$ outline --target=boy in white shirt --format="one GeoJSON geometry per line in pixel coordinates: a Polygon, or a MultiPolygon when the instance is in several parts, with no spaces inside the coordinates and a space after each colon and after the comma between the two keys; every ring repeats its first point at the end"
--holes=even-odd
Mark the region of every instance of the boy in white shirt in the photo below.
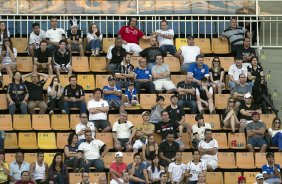
{"type": "Polygon", "coordinates": [[[205,162],[201,160],[201,156],[199,151],[198,150],[194,150],[193,155],[193,160],[189,162],[188,163],[186,167],[186,171],[185,176],[186,176],[188,180],[188,184],[197,184],[198,180],[198,177],[199,173],[203,173],[206,174],[207,168],[207,166],[205,162]]]}
{"type": "Polygon", "coordinates": [[[182,182],[184,178],[185,174],[186,167],[184,163],[182,163],[182,152],[178,151],[177,153],[176,151],[175,161],[170,163],[168,167],[168,171],[170,182],[176,184],[174,183],[178,184],[182,182]]]}

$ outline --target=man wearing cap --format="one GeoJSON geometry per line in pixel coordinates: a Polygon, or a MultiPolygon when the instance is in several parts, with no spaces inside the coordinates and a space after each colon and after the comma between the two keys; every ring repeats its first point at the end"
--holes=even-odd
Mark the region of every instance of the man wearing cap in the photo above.
{"type": "Polygon", "coordinates": [[[104,86],[103,89],[104,98],[108,103],[110,108],[120,109],[119,110],[121,111],[119,112],[124,111],[124,105],[123,105],[121,100],[122,92],[120,87],[115,85],[115,78],[111,76],[109,77],[108,78],[108,86],[104,86]]]}
{"type": "Polygon", "coordinates": [[[204,77],[206,77],[208,80],[210,76],[209,72],[209,68],[208,65],[204,64],[204,56],[200,54],[196,56],[196,63],[192,63],[189,67],[188,69],[188,73],[192,74],[193,76],[193,81],[199,84],[200,86],[201,82],[201,79],[204,77]]]}
{"type": "Polygon", "coordinates": [[[253,184],[268,184],[268,183],[264,181],[264,179],[263,174],[260,173],[256,175],[256,182],[253,184]]]}
{"type": "MultiPolygon", "coordinates": [[[[237,84],[234,86],[236,87],[231,90],[231,94],[235,97],[237,102],[243,101],[243,99],[244,95],[248,93],[251,94],[252,94],[252,86],[248,83],[247,82],[247,75],[246,75],[242,73],[242,74],[239,75],[239,84],[237,84]]],[[[241,104],[237,104],[238,107],[241,104]]]]}
{"type": "Polygon", "coordinates": [[[280,165],[275,163],[274,156],[275,155],[271,152],[269,152],[266,154],[267,164],[263,165],[261,169],[262,169],[262,173],[266,183],[271,184],[280,184],[281,182],[280,169],[280,165]]]}
{"type": "Polygon", "coordinates": [[[79,19],[73,18],[74,19],[70,19],[70,21],[71,29],[67,30],[66,35],[67,41],[67,45],[68,49],[72,52],[75,51],[79,51],[80,55],[80,56],[84,56],[83,43],[83,31],[79,29],[78,30],[79,19]]]}
{"type": "Polygon", "coordinates": [[[139,149],[143,147],[143,145],[147,143],[148,139],[148,136],[154,133],[155,127],[154,125],[150,123],[150,112],[146,111],[145,110],[142,114],[143,123],[139,122],[138,122],[135,127],[136,129],[136,135],[137,139],[133,145],[134,152],[138,152],[139,149]]]}
{"type": "Polygon", "coordinates": [[[175,56],[179,58],[182,65],[181,66],[181,72],[186,73],[187,73],[189,66],[196,61],[196,56],[200,54],[200,49],[199,47],[194,45],[194,36],[189,36],[187,40],[188,44],[187,46],[181,46],[178,50],[175,56]]]}
{"type": "Polygon", "coordinates": [[[116,152],[115,155],[115,161],[110,164],[110,175],[111,179],[110,184],[122,184],[123,182],[122,177],[122,173],[126,171],[127,169],[127,164],[123,162],[123,153],[121,152],[116,152]]]}
{"type": "Polygon", "coordinates": [[[253,112],[252,115],[252,122],[248,123],[246,127],[247,135],[248,139],[247,144],[247,148],[249,152],[254,152],[254,147],[259,147],[261,148],[260,152],[266,152],[267,147],[267,143],[265,139],[266,128],[265,123],[264,123],[260,121],[260,116],[258,112],[253,112]]]}
{"type": "Polygon", "coordinates": [[[247,76],[247,72],[248,72],[246,67],[242,65],[242,61],[243,62],[241,58],[235,58],[235,63],[230,66],[228,71],[229,79],[229,87],[232,92],[233,88],[235,88],[236,84],[239,84],[239,75],[243,73],[243,75],[244,73],[246,77],[247,76]]]}
{"type": "Polygon", "coordinates": [[[239,176],[237,182],[237,184],[245,184],[246,182],[246,178],[243,176],[239,176]]]}

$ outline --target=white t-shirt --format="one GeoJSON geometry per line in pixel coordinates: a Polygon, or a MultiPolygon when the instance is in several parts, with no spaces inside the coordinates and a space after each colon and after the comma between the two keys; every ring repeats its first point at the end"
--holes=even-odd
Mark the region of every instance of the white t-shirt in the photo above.
{"type": "MultiPolygon", "coordinates": [[[[107,101],[106,101],[102,99],[99,100],[101,101],[96,101],[93,99],[89,101],[88,102],[87,107],[89,112],[89,109],[99,107],[107,107],[109,106],[107,101]]],[[[99,113],[94,114],[90,113],[89,114],[89,120],[107,120],[107,113],[105,112],[101,112],[99,113]]]]}
{"type": "Polygon", "coordinates": [[[199,137],[202,141],[205,137],[204,135],[205,129],[211,129],[211,125],[208,123],[203,123],[206,125],[203,127],[204,126],[200,127],[198,125],[198,123],[197,123],[193,125],[192,126],[192,132],[193,134],[197,132],[199,136],[199,137]]]}
{"type": "Polygon", "coordinates": [[[268,131],[269,135],[270,133],[272,137],[274,137],[276,133],[281,132],[282,134],[282,130],[274,130],[271,128],[269,128],[268,131]]]}
{"type": "Polygon", "coordinates": [[[242,72],[243,73],[247,76],[247,69],[246,67],[242,65],[242,67],[240,68],[241,69],[237,68],[236,64],[232,64],[229,69],[228,74],[229,75],[233,76],[233,79],[237,81],[239,81],[239,76],[242,72]]]}
{"type": "MultiPolygon", "coordinates": [[[[16,60],[12,61],[11,57],[9,56],[11,56],[9,52],[6,52],[6,53],[1,62],[2,62],[3,65],[10,64],[12,64],[16,62],[16,60]]],[[[17,58],[17,50],[14,46],[13,48],[13,53],[15,58],[17,58]]],[[[2,53],[2,48],[0,48],[0,53],[2,53]]]]}
{"type": "Polygon", "coordinates": [[[100,149],[106,144],[100,140],[95,139],[90,142],[91,143],[85,142],[81,143],[78,148],[79,151],[83,151],[84,153],[85,158],[88,159],[99,159],[100,157],[100,149]]]}
{"type": "Polygon", "coordinates": [[[185,173],[186,167],[184,163],[178,164],[177,164],[174,162],[173,162],[169,164],[168,168],[168,172],[171,173],[173,181],[175,182],[179,182],[181,178],[183,173],[185,173]]]}
{"type": "Polygon", "coordinates": [[[160,174],[161,172],[165,172],[165,171],[161,169],[159,170],[155,167],[154,173],[153,173],[151,168],[153,167],[151,166],[150,165],[147,169],[149,173],[150,172],[151,173],[151,177],[154,181],[155,180],[160,178],[160,174]]]}
{"type": "MultiPolygon", "coordinates": [[[[173,45],[173,39],[164,38],[163,36],[158,36],[157,38],[159,42],[159,46],[166,45],[173,45]]],[[[170,29],[165,31],[163,30],[156,30],[156,32],[166,35],[170,35],[174,36],[174,30],[172,29],[170,29]]]]}
{"type": "Polygon", "coordinates": [[[119,139],[129,138],[131,134],[131,129],[133,128],[133,124],[129,121],[126,121],[126,123],[121,123],[118,121],[116,121],[113,126],[112,129],[113,132],[116,132],[118,140],[119,139]]]}
{"type": "Polygon", "coordinates": [[[191,173],[192,175],[189,179],[189,181],[197,181],[198,179],[198,174],[206,170],[207,170],[207,166],[205,162],[200,160],[200,161],[197,165],[193,162],[195,161],[192,161],[188,162],[188,163],[186,167],[186,168],[190,175],[191,173]]]}
{"type": "MultiPolygon", "coordinates": [[[[200,141],[199,145],[197,146],[205,149],[217,148],[217,149],[219,148],[218,143],[215,139],[212,139],[211,141],[207,143],[205,140],[200,141]]],[[[217,160],[217,153],[214,155],[205,154],[201,156],[202,159],[207,160],[212,159],[217,160]]]]}
{"type": "Polygon", "coordinates": [[[45,35],[47,39],[48,37],[50,41],[53,42],[60,42],[58,41],[62,40],[62,36],[66,34],[65,33],[64,29],[60,28],[56,28],[55,31],[52,27],[51,29],[47,30],[45,35]]]}
{"type": "Polygon", "coordinates": [[[41,40],[45,38],[45,32],[44,30],[40,30],[39,35],[36,35],[34,32],[34,31],[30,34],[29,41],[29,45],[33,44],[34,43],[36,44],[36,48],[39,48],[40,42],[43,41],[41,40]]]}
{"type": "Polygon", "coordinates": [[[196,62],[196,56],[200,54],[200,48],[197,46],[182,46],[181,48],[180,46],[181,52],[182,50],[181,54],[184,58],[184,62],[182,63],[191,63],[196,62]]]}
{"type": "MultiPolygon", "coordinates": [[[[80,123],[76,125],[75,130],[76,130],[76,134],[84,129],[89,128],[91,129],[92,137],[94,140],[95,136],[95,127],[93,123],[91,122],[87,122],[87,125],[86,126],[80,122],[80,123]]],[[[85,139],[85,135],[83,134],[79,136],[78,135],[78,140],[85,139]]]]}
{"type": "MultiPolygon", "coordinates": [[[[112,59],[112,49],[113,49],[115,45],[111,45],[108,50],[106,58],[108,59],[112,59]]],[[[122,48],[123,48],[127,51],[125,52],[130,52],[130,48],[126,45],[122,44],[122,48]]]]}

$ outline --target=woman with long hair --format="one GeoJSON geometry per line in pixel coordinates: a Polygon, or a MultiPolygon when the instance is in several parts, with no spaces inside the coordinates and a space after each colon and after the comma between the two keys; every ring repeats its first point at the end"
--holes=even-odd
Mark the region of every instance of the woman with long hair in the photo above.
{"type": "Polygon", "coordinates": [[[145,162],[147,166],[151,164],[152,161],[156,154],[157,156],[158,154],[158,149],[159,149],[158,145],[155,141],[155,138],[153,134],[152,134],[148,136],[148,140],[146,144],[143,145],[142,152],[142,157],[144,164],[145,162]]]}
{"type": "Polygon", "coordinates": [[[3,43],[3,40],[9,38],[10,38],[10,33],[6,27],[5,22],[1,21],[0,22],[0,49],[3,43]]]}
{"type": "Polygon", "coordinates": [[[10,173],[8,164],[5,159],[5,154],[4,150],[0,150],[0,183],[3,184],[9,184],[9,182],[8,177],[10,173]]]}
{"type": "Polygon", "coordinates": [[[11,75],[9,76],[13,77],[13,70],[16,70],[16,65],[17,49],[13,47],[13,45],[10,39],[8,38],[3,40],[2,48],[0,50],[0,60],[2,63],[2,68],[1,66],[0,70],[5,69],[8,75],[11,75]]]}
{"type": "Polygon", "coordinates": [[[159,164],[159,159],[158,155],[154,155],[152,162],[152,164],[147,168],[148,172],[149,180],[153,183],[151,184],[155,184],[159,182],[160,178],[160,174],[161,172],[165,172],[165,171],[164,167],[159,164]]]}
{"type": "Polygon", "coordinates": [[[251,58],[251,65],[250,65],[247,67],[248,71],[247,75],[248,79],[248,83],[249,82],[255,83],[254,82],[257,76],[261,76],[265,75],[263,73],[263,69],[259,62],[258,57],[255,56],[251,58]]]}
{"type": "Polygon", "coordinates": [[[220,57],[214,57],[212,61],[212,64],[210,69],[209,70],[210,76],[210,80],[212,84],[213,90],[214,88],[214,93],[222,94],[222,88],[226,87],[225,86],[224,82],[224,70],[221,66],[221,62],[219,58],[220,57]]]}
{"type": "Polygon", "coordinates": [[[52,163],[49,168],[48,175],[49,184],[69,184],[68,177],[68,171],[66,166],[63,162],[63,157],[62,153],[56,153],[53,159],[52,163]]]}
{"type": "Polygon", "coordinates": [[[48,99],[48,107],[50,111],[49,114],[53,114],[54,113],[54,109],[57,108],[64,114],[65,114],[64,108],[64,104],[62,96],[63,94],[64,89],[62,85],[60,84],[60,80],[58,76],[54,76],[52,80],[50,85],[49,85],[47,89],[48,99]]]}
{"type": "Polygon", "coordinates": [[[99,52],[101,48],[101,44],[103,37],[103,36],[100,32],[99,28],[98,27],[95,23],[92,23],[89,28],[89,32],[87,34],[87,44],[86,49],[89,51],[91,51],[91,56],[95,56],[99,55],[99,52]]]}
{"type": "Polygon", "coordinates": [[[272,137],[271,141],[272,139],[272,146],[278,146],[280,152],[282,152],[282,131],[281,122],[280,118],[276,117],[275,117],[272,122],[272,127],[268,129],[268,134],[272,137]]]}
{"type": "Polygon", "coordinates": [[[238,109],[236,107],[236,101],[234,97],[229,97],[228,101],[227,102],[227,106],[224,113],[224,119],[223,117],[224,128],[230,128],[231,126],[232,132],[233,133],[235,133],[235,127],[239,125],[240,123],[237,116],[238,114],[238,109]]]}

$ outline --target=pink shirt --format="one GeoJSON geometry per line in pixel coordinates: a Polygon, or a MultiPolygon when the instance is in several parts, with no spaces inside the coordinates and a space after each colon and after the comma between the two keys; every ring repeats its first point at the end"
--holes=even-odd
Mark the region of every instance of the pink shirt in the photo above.
{"type": "Polygon", "coordinates": [[[124,26],[120,29],[118,34],[122,36],[120,37],[127,42],[130,43],[134,43],[138,44],[139,42],[139,40],[142,36],[143,38],[144,33],[141,31],[135,28],[133,28],[129,26],[124,26]]]}

